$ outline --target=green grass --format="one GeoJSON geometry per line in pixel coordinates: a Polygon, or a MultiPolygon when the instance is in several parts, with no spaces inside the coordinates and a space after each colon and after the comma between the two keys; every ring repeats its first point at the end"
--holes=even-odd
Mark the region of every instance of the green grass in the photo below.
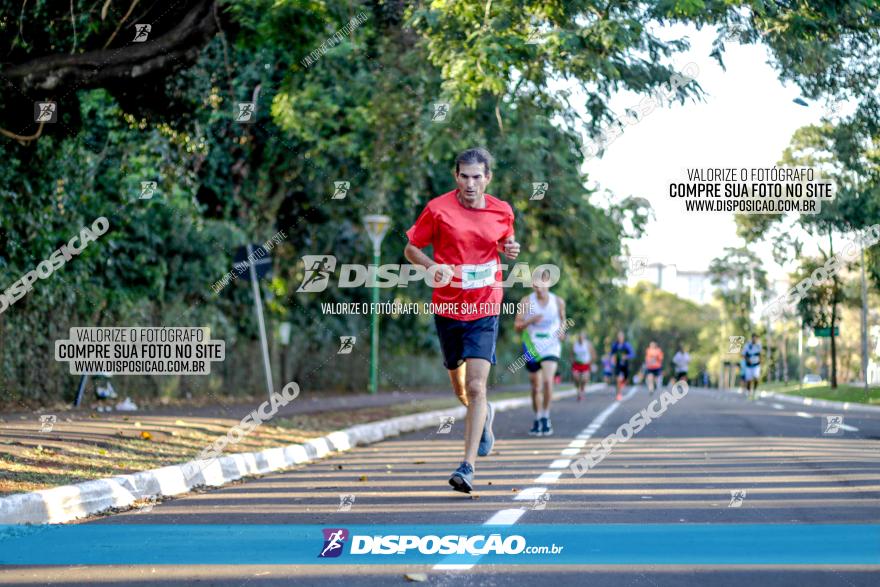
{"type": "Polygon", "coordinates": [[[802,390],[797,383],[788,383],[774,382],[760,385],[759,390],[770,391],[792,395],[844,402],[872,404],[880,405],[880,387],[869,387],[867,395],[863,387],[848,385],[838,385],[837,389],[832,389],[827,382],[808,384],[804,384],[802,390]]]}

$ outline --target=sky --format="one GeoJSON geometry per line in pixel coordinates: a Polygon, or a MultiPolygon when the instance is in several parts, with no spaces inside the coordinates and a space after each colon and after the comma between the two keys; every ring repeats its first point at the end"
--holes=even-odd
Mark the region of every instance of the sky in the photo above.
{"type": "MultiPolygon", "coordinates": [[[[668,197],[669,182],[679,180],[686,181],[685,169],[696,167],[772,167],[778,162],[792,135],[798,128],[819,122],[826,109],[824,103],[811,103],[806,107],[793,103],[802,94],[794,84],[783,84],[769,63],[770,57],[765,46],[727,43],[724,55],[725,71],[709,55],[715,29],[678,26],[666,29],[669,35],[685,35],[691,40],[692,50],[677,55],[673,63],[680,72],[690,62],[699,68],[695,78],[706,92],[705,101],[658,107],[636,124],[626,126],[623,133],[607,146],[604,156],[586,161],[583,168],[593,182],[589,186],[613,192],[615,199],[631,196],[643,197],[651,203],[656,217],[648,223],[646,234],[640,239],[626,241],[631,255],[645,257],[648,263],[676,264],[680,270],[707,270],[711,259],[722,255],[725,247],[742,246],[745,242],[736,235],[733,213],[689,213],[684,211],[682,201],[668,197]]],[[[769,244],[762,243],[754,246],[772,277],[784,278],[790,267],[782,268],[772,261],[769,244]]],[[[641,97],[631,94],[613,97],[611,104],[615,112],[622,114],[625,108],[637,105],[641,97]]],[[[804,253],[814,253],[813,247],[807,246],[804,253]]]]}

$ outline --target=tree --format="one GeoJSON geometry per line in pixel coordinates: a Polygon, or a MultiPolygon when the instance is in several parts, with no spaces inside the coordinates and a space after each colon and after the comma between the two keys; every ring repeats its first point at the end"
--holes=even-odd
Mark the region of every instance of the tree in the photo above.
{"type": "Polygon", "coordinates": [[[721,303],[727,317],[734,325],[736,332],[745,334],[752,330],[751,315],[755,308],[756,296],[767,297],[769,290],[766,272],[756,254],[748,249],[727,247],[723,256],[715,259],[710,263],[709,272],[711,283],[717,287],[716,294],[721,303]]]}
{"type": "MultiPolygon", "coordinates": [[[[780,165],[811,168],[824,178],[833,182],[836,195],[833,201],[822,201],[820,213],[800,215],[795,222],[809,234],[817,238],[824,263],[834,257],[834,234],[854,236],[858,230],[880,221],[880,190],[876,181],[877,169],[870,161],[874,155],[871,146],[854,139],[851,126],[836,127],[827,121],[821,125],[804,127],[795,132],[780,161],[780,165]],[[822,243],[826,238],[828,244],[825,250],[822,243]]],[[[766,235],[773,243],[778,262],[799,259],[801,250],[800,243],[791,249],[786,246],[793,241],[789,231],[784,228],[771,229],[774,224],[782,223],[783,215],[751,216],[737,216],[738,233],[752,242],[766,235]]],[[[830,290],[812,294],[808,303],[799,304],[799,312],[805,325],[817,320],[834,325],[839,315],[838,304],[842,299],[839,271],[830,274],[830,290]],[[822,303],[830,304],[827,312],[816,307],[822,303]],[[828,318],[818,318],[827,314],[828,318]]],[[[832,327],[831,338],[831,386],[836,388],[836,338],[832,327]]],[[[802,271],[816,264],[807,259],[802,259],[802,271]]],[[[862,327],[863,350],[867,344],[867,331],[862,327]]],[[[814,284],[813,288],[821,287],[822,283],[814,284]]],[[[801,282],[800,276],[793,283],[801,282]]]]}
{"type": "MultiPolygon", "coordinates": [[[[208,323],[232,344],[250,345],[254,336],[246,289],[234,284],[216,296],[209,287],[229,269],[235,247],[285,229],[290,238],[275,250],[275,277],[268,288],[270,319],[287,319],[297,327],[297,377],[312,377],[311,386],[357,386],[357,373],[306,370],[310,357],[319,356],[340,332],[357,332],[365,325],[362,316],[323,316],[316,299],[295,293],[303,272],[301,255],[331,250],[347,263],[368,261],[359,217],[368,212],[388,212],[395,222],[383,248],[386,260],[398,261],[413,212],[430,197],[450,189],[451,158],[458,150],[482,143],[493,148],[499,163],[491,191],[514,205],[526,263],[555,262],[566,270],[558,287],[584,324],[599,324],[628,310],[611,281],[618,273],[609,261],[621,253],[623,237],[638,235],[645,219],[636,200],[610,206],[584,187],[582,131],[595,136],[619,123],[607,103],[612,92],[625,88],[646,95],[674,86],[674,99],[699,99],[697,83],[674,84],[673,58],[688,46],[685,39],[663,40],[656,34],[656,23],[725,24],[740,13],[725,2],[552,2],[428,3],[261,0],[183,0],[177,3],[1,1],[0,46],[3,51],[0,120],[4,165],[0,170],[0,264],[11,281],[31,269],[73,232],[103,214],[111,215],[112,230],[54,279],[46,281],[0,316],[0,371],[14,389],[6,397],[45,401],[61,396],[69,377],[56,366],[38,370],[29,356],[50,353],[50,342],[69,325],[88,323],[208,323]],[[58,103],[58,123],[41,125],[32,121],[35,100],[58,103]],[[588,114],[581,121],[571,106],[578,95],[555,91],[563,78],[580,86],[588,114]],[[232,113],[243,100],[257,103],[253,124],[237,124],[232,113]],[[144,179],[156,180],[158,197],[142,201],[137,194],[144,179]],[[334,181],[350,181],[351,189],[344,203],[331,198],[334,181]],[[448,102],[451,115],[441,124],[430,116],[434,102],[448,102]],[[533,182],[550,183],[544,200],[530,200],[533,182]],[[146,42],[135,42],[134,24],[151,25],[146,42]]],[[[821,10],[834,35],[806,37],[811,13],[796,2],[752,3],[747,30],[768,32],[781,56],[793,48],[773,31],[784,21],[804,47],[827,41],[835,48],[822,63],[833,69],[845,64],[852,39],[872,38],[853,20],[859,5],[849,3],[837,13],[821,10]]],[[[427,316],[384,320],[388,353],[437,352],[427,316]]],[[[250,383],[247,347],[230,352],[223,386],[246,391],[250,383]]],[[[365,300],[365,292],[330,288],[324,301],[365,300]]],[[[137,384],[157,394],[175,393],[175,385],[149,379],[137,384]]],[[[425,300],[427,287],[394,292],[399,301],[425,300]]],[[[871,119],[864,118],[852,137],[864,137],[871,119]]]]}

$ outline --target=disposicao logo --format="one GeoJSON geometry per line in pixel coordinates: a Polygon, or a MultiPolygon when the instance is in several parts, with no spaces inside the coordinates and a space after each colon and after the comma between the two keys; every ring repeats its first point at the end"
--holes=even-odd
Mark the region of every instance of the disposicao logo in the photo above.
{"type": "Polygon", "coordinates": [[[324,543],[323,548],[319,555],[319,558],[331,558],[338,557],[342,554],[345,541],[348,539],[349,534],[348,530],[340,528],[334,528],[326,529],[322,529],[324,536],[324,543]]]}
{"type": "MultiPolygon", "coordinates": [[[[533,272],[528,263],[520,262],[512,266],[505,279],[496,281],[497,271],[506,272],[510,266],[491,261],[481,264],[444,265],[453,271],[453,277],[443,276],[441,280],[437,275],[443,266],[436,265],[428,269],[415,264],[386,264],[380,265],[340,264],[337,286],[343,288],[375,287],[382,288],[405,287],[409,284],[421,281],[433,288],[446,286],[464,289],[474,289],[484,287],[494,287],[511,288],[518,284],[524,288],[531,288],[536,282],[547,287],[555,285],[559,280],[561,272],[558,266],[551,264],[538,265],[533,272]],[[549,278],[543,278],[545,272],[549,274],[549,278]]],[[[337,258],[332,255],[302,255],[304,273],[302,282],[297,289],[297,293],[319,293],[326,290],[336,272],[337,258]]]]}

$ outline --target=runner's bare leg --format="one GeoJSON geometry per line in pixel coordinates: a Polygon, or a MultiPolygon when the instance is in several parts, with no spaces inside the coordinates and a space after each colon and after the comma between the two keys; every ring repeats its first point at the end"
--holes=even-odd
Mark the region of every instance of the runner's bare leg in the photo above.
{"type": "Polygon", "coordinates": [[[540,373],[542,377],[543,403],[542,409],[546,412],[550,409],[552,398],[555,374],[557,369],[557,363],[554,361],[545,361],[541,363],[541,369],[540,373]]]}
{"type": "Polygon", "coordinates": [[[542,387],[541,372],[539,371],[534,373],[530,372],[528,373],[531,389],[531,396],[533,411],[536,414],[543,409],[540,398],[541,391],[542,387]]]}
{"type": "Polygon", "coordinates": [[[460,402],[467,408],[468,404],[466,386],[466,369],[467,363],[463,362],[457,369],[448,371],[451,383],[455,394],[460,402]]]}
{"type": "Polygon", "coordinates": [[[465,453],[464,460],[474,466],[476,461],[477,453],[487,413],[486,394],[488,377],[491,367],[491,363],[485,359],[473,358],[466,358],[466,386],[468,403],[465,427],[465,453]]]}

